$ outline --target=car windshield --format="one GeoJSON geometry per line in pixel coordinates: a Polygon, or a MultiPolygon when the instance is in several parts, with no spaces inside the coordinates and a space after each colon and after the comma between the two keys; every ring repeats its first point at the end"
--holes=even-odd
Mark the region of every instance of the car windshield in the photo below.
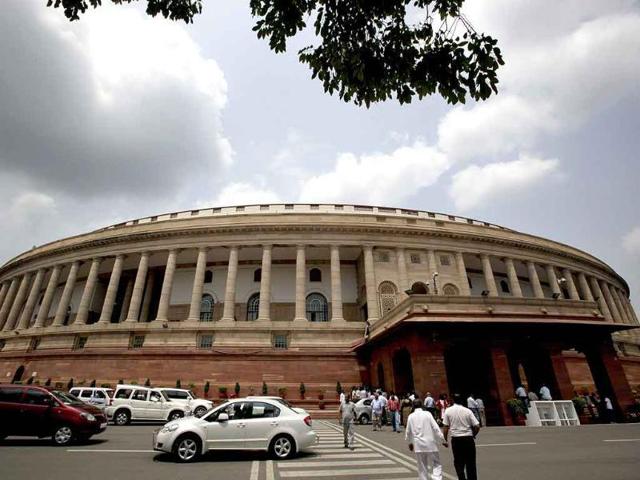
{"type": "Polygon", "coordinates": [[[291,409],[295,408],[294,407],[293,405],[286,400],[281,398],[277,398],[276,401],[291,409]]]}
{"type": "Polygon", "coordinates": [[[159,391],[162,395],[165,400],[167,401],[171,401],[171,399],[165,391],[159,391]]]}
{"type": "Polygon", "coordinates": [[[69,405],[84,405],[84,402],[83,402],[72,394],[60,391],[55,390],[51,391],[52,395],[57,399],[64,404],[69,405]]]}
{"type": "Polygon", "coordinates": [[[192,399],[196,399],[198,398],[196,394],[193,391],[189,390],[188,392],[192,399]]]}

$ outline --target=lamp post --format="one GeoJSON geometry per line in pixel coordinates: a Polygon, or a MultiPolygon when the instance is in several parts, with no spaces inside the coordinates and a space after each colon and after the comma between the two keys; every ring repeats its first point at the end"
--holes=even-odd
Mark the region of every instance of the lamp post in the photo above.
{"type": "Polygon", "coordinates": [[[432,277],[433,283],[434,296],[438,294],[437,283],[438,272],[434,272],[432,277]]]}

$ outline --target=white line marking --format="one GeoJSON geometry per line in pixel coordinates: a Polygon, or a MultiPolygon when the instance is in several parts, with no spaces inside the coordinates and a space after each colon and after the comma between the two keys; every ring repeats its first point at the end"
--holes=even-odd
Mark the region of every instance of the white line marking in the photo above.
{"type": "Polygon", "coordinates": [[[252,463],[251,471],[250,476],[250,480],[258,480],[259,476],[259,468],[260,462],[256,460],[255,459],[252,463]]]}
{"type": "Polygon", "coordinates": [[[640,441],[640,438],[636,439],[611,439],[603,440],[603,442],[635,442],[640,441]]]}
{"type": "MultiPolygon", "coordinates": [[[[380,458],[384,456],[376,452],[364,453],[359,453],[351,452],[349,453],[340,453],[320,454],[308,458],[335,459],[372,458],[380,458]]],[[[298,460],[290,460],[289,463],[296,463],[298,460]]],[[[308,457],[302,457],[305,459],[308,457]]]]}
{"type": "Polygon", "coordinates": [[[369,459],[364,460],[342,461],[314,461],[302,462],[302,461],[293,463],[291,462],[278,462],[278,468],[289,468],[322,467],[349,467],[356,466],[379,465],[393,465],[394,461],[387,459],[379,459],[377,460],[369,459]]]}
{"type": "Polygon", "coordinates": [[[380,474],[390,474],[409,473],[406,468],[398,467],[394,467],[390,468],[357,469],[325,470],[308,471],[302,470],[279,472],[279,476],[283,478],[292,478],[326,477],[347,476],[377,475],[380,474]]]}
{"type": "Polygon", "coordinates": [[[513,443],[507,443],[485,444],[477,444],[476,447],[490,447],[511,446],[532,445],[537,445],[537,442],[517,442],[513,443]]]}
{"type": "MultiPolygon", "coordinates": [[[[311,450],[310,451],[314,453],[325,453],[332,454],[338,453],[345,450],[343,446],[339,448],[319,448],[311,450]]],[[[355,451],[360,452],[371,452],[371,448],[365,448],[357,446],[356,445],[355,450],[355,451]]]]}
{"type": "Polygon", "coordinates": [[[266,463],[266,480],[273,480],[275,479],[273,461],[269,459],[266,463]]]}
{"type": "Polygon", "coordinates": [[[65,451],[76,453],[82,452],[93,453],[154,453],[154,450],[126,450],[104,449],[68,449],[65,451]]]}

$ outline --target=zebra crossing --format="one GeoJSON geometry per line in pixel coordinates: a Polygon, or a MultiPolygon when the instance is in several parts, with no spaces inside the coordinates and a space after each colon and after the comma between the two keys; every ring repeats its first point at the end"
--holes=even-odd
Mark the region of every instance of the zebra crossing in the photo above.
{"type": "Polygon", "coordinates": [[[414,459],[357,434],[355,449],[351,451],[344,448],[342,431],[340,427],[324,421],[315,421],[314,428],[320,439],[319,444],[311,449],[312,454],[291,460],[274,462],[274,478],[285,479],[343,478],[356,479],[374,479],[381,478],[399,480],[415,480],[417,470],[414,459]]]}

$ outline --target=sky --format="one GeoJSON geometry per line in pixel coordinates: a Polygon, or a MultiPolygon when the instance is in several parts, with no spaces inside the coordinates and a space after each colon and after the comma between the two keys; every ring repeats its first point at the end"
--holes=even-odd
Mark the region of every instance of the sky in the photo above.
{"type": "Polygon", "coordinates": [[[134,218],[199,207],[276,202],[312,202],[373,204],[451,213],[480,219],[576,246],[604,260],[629,282],[636,310],[640,307],[640,220],[638,192],[640,177],[640,1],[632,0],[468,0],[462,10],[477,30],[497,37],[507,63],[499,72],[499,94],[485,101],[452,106],[435,96],[403,106],[392,100],[366,109],[325,94],[321,85],[297,59],[297,49],[317,41],[306,31],[289,42],[287,53],[275,54],[254,34],[248,0],[205,0],[203,13],[191,26],[145,15],[142,4],[116,7],[107,4],[70,24],[59,10],[46,8],[44,0],[3,0],[0,18],[0,204],[0,264],[35,245],[134,218]]]}

